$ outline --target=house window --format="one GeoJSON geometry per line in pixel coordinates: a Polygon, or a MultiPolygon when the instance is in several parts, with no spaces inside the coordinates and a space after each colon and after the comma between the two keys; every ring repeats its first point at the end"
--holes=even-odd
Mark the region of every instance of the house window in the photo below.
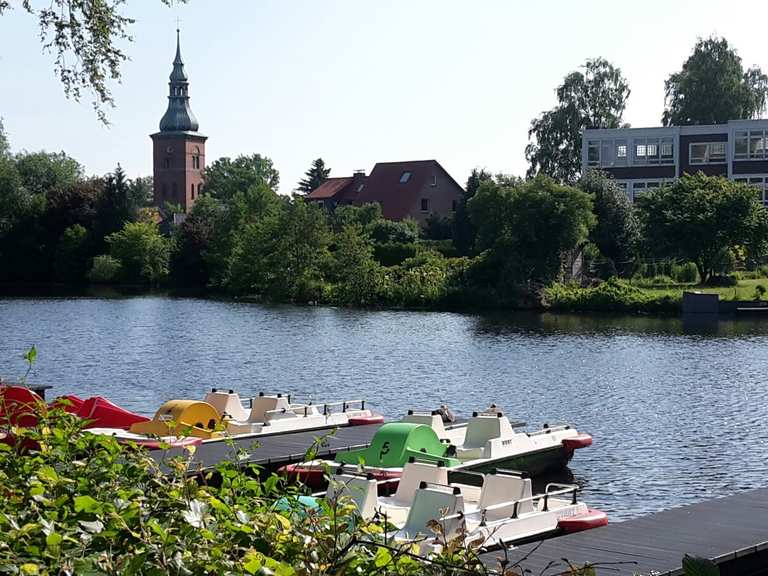
{"type": "Polygon", "coordinates": [[[736,178],[735,182],[752,185],[756,190],[756,194],[758,199],[764,206],[768,206],[768,177],[762,176],[751,176],[749,177],[736,178]]]}
{"type": "Polygon", "coordinates": [[[600,166],[600,141],[588,141],[587,154],[587,162],[588,166],[600,166]]]}
{"type": "Polygon", "coordinates": [[[734,159],[739,160],[756,159],[760,160],[768,158],[768,131],[764,130],[750,130],[746,131],[736,131],[734,137],[734,159]]]}
{"type": "Polygon", "coordinates": [[[357,193],[361,192],[363,190],[364,186],[364,184],[362,183],[358,185],[357,192],[357,193]]]}
{"type": "Polygon", "coordinates": [[[626,159],[627,155],[627,147],[626,142],[616,143],[616,155],[617,159],[626,159]]]}
{"type": "MultiPolygon", "coordinates": [[[[636,200],[637,198],[641,196],[649,190],[656,189],[664,185],[666,181],[663,178],[658,180],[636,181],[632,183],[632,193],[630,197],[632,200],[636,200]]],[[[623,184],[626,186],[626,183],[623,184]]]]}
{"type": "Polygon", "coordinates": [[[674,156],[674,146],[672,138],[663,138],[661,141],[661,159],[663,163],[672,161],[674,156]]]}
{"type": "Polygon", "coordinates": [[[407,171],[403,172],[400,178],[400,183],[407,183],[410,179],[412,174],[410,171],[407,171]]]}
{"type": "Polygon", "coordinates": [[[428,212],[429,210],[429,199],[425,198],[421,198],[421,211],[424,212],[428,212]]]}
{"type": "Polygon", "coordinates": [[[664,138],[639,138],[634,140],[634,164],[670,164],[674,163],[674,140],[669,136],[664,138]]]}
{"type": "Polygon", "coordinates": [[[691,143],[689,146],[689,164],[725,163],[726,150],[726,146],[725,142],[710,142],[708,143],[691,143]]]}
{"type": "Polygon", "coordinates": [[[643,139],[642,143],[635,143],[635,160],[640,161],[644,163],[646,158],[646,152],[647,148],[643,139]]]}
{"type": "Polygon", "coordinates": [[[432,177],[432,181],[431,186],[436,187],[437,185],[437,176],[433,174],[432,177]]]}

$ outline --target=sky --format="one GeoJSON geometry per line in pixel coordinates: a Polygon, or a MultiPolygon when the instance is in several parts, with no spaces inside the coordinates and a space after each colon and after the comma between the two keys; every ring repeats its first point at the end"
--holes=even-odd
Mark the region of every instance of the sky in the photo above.
{"type": "MultiPolygon", "coordinates": [[[[323,157],[333,176],[345,176],[360,168],[369,172],[377,161],[436,159],[462,184],[474,167],[523,176],[527,165],[524,154],[530,120],[556,104],[555,89],[565,76],[590,58],[603,57],[622,69],[632,90],[623,119],[634,126],[658,126],[664,106],[664,80],[681,67],[699,37],[722,35],[737,49],[745,66],[757,65],[768,72],[768,48],[765,41],[768,2],[648,1],[635,3],[597,0],[528,1],[498,0],[193,0],[170,9],[157,0],[127,0],[123,12],[137,21],[129,29],[135,41],[124,46],[131,59],[122,66],[122,83],[111,85],[117,107],[108,111],[110,127],[101,125],[86,94],[80,104],[66,99],[53,70],[54,56],[41,50],[36,20],[18,7],[0,16],[0,112],[13,150],[65,151],[83,164],[88,174],[105,174],[119,163],[131,177],[151,174],[151,140],[167,104],[167,83],[175,50],[176,18],[180,19],[182,53],[190,80],[191,107],[207,140],[207,163],[220,157],[259,153],[271,158],[281,173],[281,192],[290,193],[314,158],[323,157]]],[[[46,0],[33,0],[32,5],[47,5],[46,0]]]]}

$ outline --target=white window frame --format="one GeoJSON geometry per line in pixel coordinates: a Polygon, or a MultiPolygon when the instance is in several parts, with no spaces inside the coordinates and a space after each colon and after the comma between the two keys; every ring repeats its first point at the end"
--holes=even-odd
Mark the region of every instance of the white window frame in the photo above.
{"type": "Polygon", "coordinates": [[[632,151],[633,149],[632,162],[633,165],[675,165],[675,141],[674,137],[668,136],[654,136],[652,137],[637,137],[632,139],[632,151]],[[663,154],[664,147],[669,147],[671,154],[667,155],[663,154]]]}
{"type": "Polygon", "coordinates": [[[728,146],[726,141],[712,141],[708,142],[689,142],[688,159],[688,164],[693,165],[720,164],[726,164],[728,160],[727,155],[728,146]],[[704,158],[701,160],[694,160],[692,150],[694,146],[704,146],[705,148],[704,158]],[[721,159],[712,160],[712,149],[715,145],[723,147],[723,155],[721,159]]]}
{"type": "Polygon", "coordinates": [[[734,131],[733,145],[732,148],[734,161],[763,161],[768,159],[768,130],[760,129],[746,129],[734,131]],[[760,156],[753,156],[752,145],[753,138],[759,138],[762,143],[762,151],[760,156]],[[736,143],[738,138],[746,138],[747,149],[745,153],[736,153],[736,143]],[[738,136],[739,133],[744,135],[738,136]]]}
{"type": "Polygon", "coordinates": [[[412,172],[405,170],[401,175],[399,182],[402,184],[409,182],[412,176],[412,172]]]}
{"type": "Polygon", "coordinates": [[[759,199],[764,206],[768,206],[768,175],[764,174],[740,174],[732,178],[734,182],[746,184],[754,187],[760,191],[759,199]],[[754,182],[754,180],[759,180],[759,182],[754,182]]]}
{"type": "Polygon", "coordinates": [[[586,159],[588,167],[601,167],[602,156],[601,152],[602,140],[588,140],[587,143],[586,159]],[[596,149],[597,153],[597,160],[590,160],[590,150],[596,149]]]}

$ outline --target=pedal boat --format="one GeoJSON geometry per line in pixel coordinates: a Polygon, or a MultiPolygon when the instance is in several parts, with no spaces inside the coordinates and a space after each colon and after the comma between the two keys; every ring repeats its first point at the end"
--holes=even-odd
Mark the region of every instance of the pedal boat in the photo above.
{"type": "Polygon", "coordinates": [[[397,543],[419,543],[421,553],[438,552],[443,541],[464,534],[466,544],[486,549],[603,526],[608,523],[607,514],[591,509],[577,499],[578,486],[553,483],[547,484],[543,493],[534,495],[530,478],[520,472],[496,470],[488,474],[478,474],[480,486],[449,482],[447,468],[439,464],[411,461],[405,465],[400,483],[393,497],[378,496],[378,483],[373,476],[347,472],[340,468],[331,483],[325,497],[331,506],[350,499],[359,515],[367,520],[376,517],[395,528],[387,535],[397,543]],[[445,534],[438,537],[429,526],[437,521],[445,534]]]}
{"type": "Polygon", "coordinates": [[[529,432],[518,432],[514,429],[526,425],[521,423],[512,424],[502,412],[476,413],[464,424],[446,427],[438,413],[409,411],[403,421],[384,424],[377,430],[369,447],[336,453],[334,461],[317,460],[283,466],[279,471],[292,479],[299,480],[313,488],[320,488],[326,483],[326,474],[345,464],[357,465],[363,462],[363,471],[372,473],[377,480],[395,481],[401,476],[403,467],[411,457],[432,462],[443,461],[450,469],[485,472],[498,467],[518,470],[534,475],[558,470],[566,466],[576,450],[593,444],[591,436],[578,431],[569,425],[550,426],[545,424],[540,430],[529,432]]]}

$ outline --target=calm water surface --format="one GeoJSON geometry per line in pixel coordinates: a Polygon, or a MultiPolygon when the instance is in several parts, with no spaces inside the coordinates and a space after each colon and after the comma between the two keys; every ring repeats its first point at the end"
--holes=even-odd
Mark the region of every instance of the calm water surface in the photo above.
{"type": "Polygon", "coordinates": [[[126,407],[150,415],[167,398],[201,397],[208,387],[232,387],[244,395],[265,391],[290,391],[300,398],[318,400],[365,398],[392,419],[410,408],[432,408],[444,402],[464,415],[494,401],[510,415],[533,424],[569,422],[594,435],[594,446],[578,452],[570,467],[589,504],[607,511],[613,520],[626,519],[666,508],[768,485],[766,370],[768,366],[768,322],[723,322],[714,326],[686,326],[677,319],[608,318],[516,314],[483,316],[443,313],[354,311],[323,308],[267,307],[259,305],[159,297],[137,297],[124,299],[0,299],[0,375],[11,378],[24,374],[23,352],[34,343],[40,354],[30,381],[55,385],[55,393],[101,394],[126,407]]]}

